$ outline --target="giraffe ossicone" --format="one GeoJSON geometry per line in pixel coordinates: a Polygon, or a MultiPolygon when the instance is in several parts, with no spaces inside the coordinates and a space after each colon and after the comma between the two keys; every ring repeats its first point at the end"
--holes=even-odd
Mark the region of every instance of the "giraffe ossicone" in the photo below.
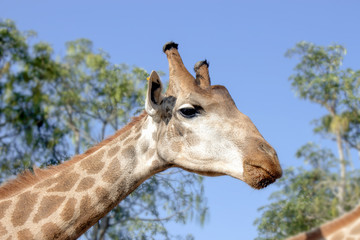
{"type": "Polygon", "coordinates": [[[246,182],[252,187],[258,189],[266,187],[283,174],[275,151],[265,140],[248,117],[240,112],[225,87],[211,84],[208,69],[209,64],[205,61],[195,65],[196,79],[186,70],[178,51],[176,43],[166,43],[163,49],[169,62],[169,86],[166,92],[162,93],[162,84],[157,72],[152,72],[149,79],[144,113],[134,119],[127,125],[112,136],[86,151],[59,165],[46,169],[34,169],[34,173],[26,172],[0,187],[0,236],[5,239],[74,239],[78,237],[105,215],[149,177],[171,167],[176,167],[207,176],[228,175],[246,182]]]}

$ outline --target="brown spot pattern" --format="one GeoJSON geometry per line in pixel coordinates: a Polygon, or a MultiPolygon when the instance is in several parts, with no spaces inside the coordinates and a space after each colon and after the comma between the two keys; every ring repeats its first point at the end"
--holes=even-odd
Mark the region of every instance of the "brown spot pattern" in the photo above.
{"type": "Polygon", "coordinates": [[[143,141],[140,146],[141,153],[145,154],[144,153],[149,149],[149,142],[145,141],[143,141]]]}
{"type": "Polygon", "coordinates": [[[171,150],[174,152],[180,152],[182,149],[182,143],[178,141],[174,141],[171,145],[171,150]]]}
{"type": "Polygon", "coordinates": [[[87,214],[91,211],[93,211],[91,203],[91,198],[87,195],[85,196],[81,199],[80,206],[80,215],[83,216],[87,214]]]}
{"type": "Polygon", "coordinates": [[[122,153],[123,157],[131,161],[135,161],[136,159],[136,153],[135,148],[134,146],[130,146],[128,147],[122,151],[122,153]]]}
{"type": "Polygon", "coordinates": [[[120,150],[120,146],[118,145],[116,146],[111,148],[108,152],[108,157],[111,158],[120,150]]]}
{"type": "Polygon", "coordinates": [[[102,170],[105,164],[105,163],[100,160],[103,159],[104,154],[105,150],[101,150],[95,154],[88,157],[83,160],[82,161],[80,165],[88,174],[95,174],[102,170]]]}
{"type": "Polygon", "coordinates": [[[139,134],[137,134],[134,138],[134,140],[138,140],[141,136],[140,132],[139,134]]]}
{"type": "Polygon", "coordinates": [[[119,161],[116,156],[115,159],[114,157],[109,165],[108,170],[104,173],[102,177],[105,182],[113,184],[114,183],[120,178],[121,174],[120,167],[121,169],[120,161],[119,161]]]}
{"type": "Polygon", "coordinates": [[[58,183],[53,187],[47,190],[47,192],[65,192],[70,191],[79,178],[79,174],[72,172],[74,173],[65,173],[56,178],[58,179],[58,183]]]}
{"type": "Polygon", "coordinates": [[[130,135],[131,131],[132,130],[129,130],[121,134],[120,139],[120,141],[123,141],[124,140],[130,135]]]}
{"type": "Polygon", "coordinates": [[[33,235],[29,229],[25,229],[18,232],[18,239],[30,240],[34,239],[33,235]]]}
{"type": "Polygon", "coordinates": [[[128,138],[127,140],[123,142],[124,147],[125,146],[130,144],[128,143],[131,143],[133,140],[133,138],[128,138]]]}
{"type": "Polygon", "coordinates": [[[175,123],[171,129],[171,131],[168,131],[167,135],[168,133],[168,135],[177,136],[184,136],[185,132],[185,128],[180,124],[175,123]]]}
{"type": "Polygon", "coordinates": [[[61,233],[61,229],[54,223],[51,222],[49,223],[44,224],[41,228],[43,235],[43,239],[55,239],[59,237],[61,233]]]}
{"type": "Polygon", "coordinates": [[[77,188],[76,191],[79,192],[87,190],[93,186],[95,182],[95,179],[91,177],[87,177],[83,179],[82,179],[77,188]]]}
{"type": "Polygon", "coordinates": [[[11,220],[14,227],[22,225],[25,223],[33,209],[38,197],[38,194],[34,193],[33,195],[30,191],[24,193],[19,196],[19,199],[16,204],[14,212],[13,212],[11,220]]]}
{"type": "Polygon", "coordinates": [[[106,189],[102,187],[98,187],[95,192],[97,197],[99,198],[97,199],[102,199],[106,197],[107,193],[106,189]]]}
{"type": "Polygon", "coordinates": [[[75,211],[75,207],[77,200],[74,198],[70,198],[65,205],[65,206],[61,214],[61,216],[62,220],[66,221],[70,221],[71,220],[73,216],[75,211]]]}
{"type": "Polygon", "coordinates": [[[356,225],[354,225],[356,226],[352,228],[350,232],[350,234],[354,234],[355,235],[360,234],[360,223],[356,225]]]}
{"type": "Polygon", "coordinates": [[[0,236],[4,236],[4,235],[8,233],[6,232],[8,232],[4,226],[0,223],[0,236]]]}
{"type": "Polygon", "coordinates": [[[80,222],[75,223],[75,231],[73,231],[77,234],[76,235],[80,236],[82,234],[93,225],[96,223],[93,219],[89,220],[83,218],[85,217],[83,217],[78,221],[80,222]]]}
{"type": "Polygon", "coordinates": [[[143,128],[143,124],[140,124],[136,126],[135,129],[135,133],[139,133],[142,129],[143,128]]]}
{"type": "Polygon", "coordinates": [[[5,213],[5,212],[8,208],[10,205],[12,201],[10,200],[6,200],[8,201],[4,201],[0,203],[0,219],[2,219],[4,217],[5,213]]]}
{"type": "Polygon", "coordinates": [[[40,208],[38,210],[36,215],[35,216],[33,221],[36,223],[45,218],[48,217],[57,210],[60,204],[64,201],[66,197],[64,195],[63,197],[61,196],[51,195],[53,196],[45,196],[42,200],[40,204],[40,208]]]}
{"type": "Polygon", "coordinates": [[[112,204],[112,202],[109,196],[109,195],[108,191],[105,188],[99,187],[96,190],[96,195],[99,200],[104,206],[108,206],[112,204]]]}
{"type": "Polygon", "coordinates": [[[158,160],[156,160],[152,162],[151,168],[157,169],[156,168],[160,165],[160,161],[158,160]]]}
{"type": "Polygon", "coordinates": [[[58,177],[54,178],[46,179],[47,180],[43,181],[35,186],[36,189],[40,188],[44,188],[49,187],[56,183],[57,181],[58,183],[58,177]]]}
{"type": "Polygon", "coordinates": [[[147,154],[147,158],[149,158],[153,157],[156,151],[156,149],[154,148],[149,150],[148,150],[147,154]]]}

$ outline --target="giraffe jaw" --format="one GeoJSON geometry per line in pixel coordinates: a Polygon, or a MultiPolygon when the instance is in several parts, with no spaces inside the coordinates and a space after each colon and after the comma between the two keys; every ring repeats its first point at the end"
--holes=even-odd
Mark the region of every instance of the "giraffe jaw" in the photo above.
{"type": "Polygon", "coordinates": [[[250,186],[255,189],[262,189],[275,182],[277,178],[281,177],[273,174],[269,171],[260,166],[248,164],[244,163],[244,177],[243,181],[244,181],[250,186]]]}
{"type": "Polygon", "coordinates": [[[192,172],[203,176],[214,177],[227,175],[225,174],[216,172],[208,171],[204,171],[194,170],[181,166],[177,166],[186,171],[192,172]]]}
{"type": "Polygon", "coordinates": [[[213,177],[228,175],[235,178],[243,181],[253,188],[256,189],[262,189],[275,182],[277,178],[277,177],[273,176],[270,172],[258,166],[248,164],[244,164],[245,171],[248,173],[240,176],[237,175],[239,174],[234,174],[228,173],[230,174],[221,173],[217,172],[192,170],[181,166],[180,168],[181,168],[187,171],[199,174],[204,176],[213,177]]]}

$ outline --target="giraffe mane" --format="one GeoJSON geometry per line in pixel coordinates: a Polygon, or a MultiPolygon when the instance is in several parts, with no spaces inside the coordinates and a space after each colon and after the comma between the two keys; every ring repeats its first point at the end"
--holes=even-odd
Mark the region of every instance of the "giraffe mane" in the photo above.
{"type": "Polygon", "coordinates": [[[113,135],[107,138],[96,145],[87,150],[85,153],[76,155],[69,160],[62,163],[62,164],[42,169],[35,167],[33,168],[33,172],[29,170],[26,170],[18,174],[15,179],[10,180],[0,185],[0,200],[5,199],[12,196],[33,185],[48,177],[52,176],[57,173],[71,166],[77,162],[95,152],[115,139],[123,133],[128,130],[141,120],[147,115],[145,111],[141,115],[132,118],[132,121],[126,125],[126,126],[119,130],[113,135]]]}

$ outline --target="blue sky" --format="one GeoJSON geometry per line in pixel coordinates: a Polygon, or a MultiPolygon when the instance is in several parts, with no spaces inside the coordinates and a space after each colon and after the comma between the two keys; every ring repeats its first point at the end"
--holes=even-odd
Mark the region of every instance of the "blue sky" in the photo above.
{"type": "MultiPolygon", "coordinates": [[[[344,45],[349,52],[345,58],[344,66],[359,69],[360,49],[360,1],[226,1],[120,1],[111,0],[99,1],[48,1],[40,0],[34,1],[0,0],[0,17],[14,20],[21,30],[34,30],[39,33],[37,40],[49,42],[53,47],[57,55],[64,55],[65,42],[79,38],[87,38],[92,40],[96,48],[101,48],[110,54],[112,62],[139,66],[149,71],[158,69],[168,73],[168,63],[161,49],[164,43],[171,40],[179,43],[179,50],[186,65],[190,72],[196,62],[205,58],[210,62],[210,73],[213,84],[225,85],[233,97],[239,109],[250,117],[263,135],[277,150],[283,168],[302,165],[301,161],[294,158],[294,154],[299,147],[309,141],[318,141],[324,145],[334,145],[313,135],[310,121],[321,116],[324,111],[315,105],[295,97],[288,79],[297,60],[284,58],[284,52],[303,39],[321,45],[336,43],[344,45]]],[[[273,186],[261,191],[253,190],[244,183],[229,177],[220,177],[205,179],[205,189],[210,212],[210,217],[203,228],[194,221],[185,226],[178,224],[168,224],[173,233],[191,233],[198,239],[252,239],[258,236],[253,222],[259,215],[256,209],[268,203],[268,196],[277,189],[273,186]]]]}

